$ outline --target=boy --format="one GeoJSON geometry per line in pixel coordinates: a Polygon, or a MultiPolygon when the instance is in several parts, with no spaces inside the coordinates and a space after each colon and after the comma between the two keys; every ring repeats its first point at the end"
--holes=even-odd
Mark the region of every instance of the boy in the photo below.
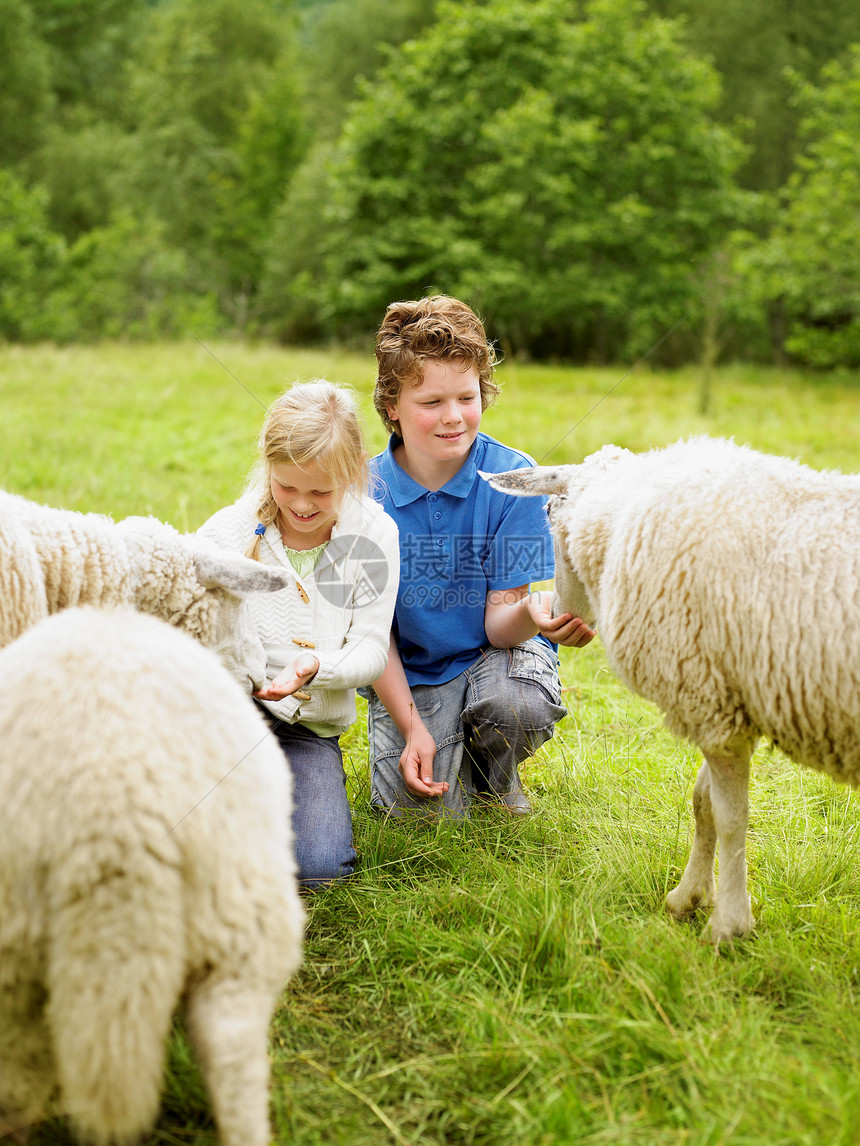
{"type": "Polygon", "coordinates": [[[533,459],[479,432],[481,414],[499,392],[492,375],[496,357],[479,319],[467,305],[446,295],[390,305],[377,335],[378,374],[373,404],[392,435],[387,450],[371,461],[372,492],[400,527],[401,577],[387,667],[370,691],[368,715],[372,802],[398,816],[405,810],[465,817],[476,794],[498,802],[514,815],[530,812],[516,767],[553,734],[555,723],[564,716],[554,643],[582,647],[595,635],[578,617],[550,617],[550,593],[529,593],[529,583],[553,576],[552,546],[543,499],[510,497],[492,489],[477,471],[498,472],[535,464],[533,459]]]}

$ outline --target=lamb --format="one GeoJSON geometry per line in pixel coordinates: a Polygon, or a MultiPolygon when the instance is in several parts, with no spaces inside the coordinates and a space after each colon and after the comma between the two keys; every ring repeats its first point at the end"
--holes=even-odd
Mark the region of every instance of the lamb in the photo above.
{"type": "Polygon", "coordinates": [[[855,786],[860,775],[860,476],[816,471],[789,459],[764,455],[726,440],[697,437],[639,455],[608,445],[578,465],[535,468],[487,477],[495,487],[520,495],[551,494],[548,509],[554,536],[557,578],[553,612],[571,611],[598,626],[612,667],[628,687],[660,706],[672,731],[693,741],[705,755],[693,792],[696,837],[680,884],[668,895],[667,908],[679,918],[700,906],[715,905],[705,933],[715,945],[748,934],[754,925],[747,888],[746,847],[749,762],[759,736],[769,738],[792,759],[855,786]],[[719,894],[713,877],[717,842],[721,853],[719,894]]]}
{"type": "Polygon", "coordinates": [[[135,1141],[151,1127],[159,1106],[165,1042],[181,995],[224,1146],[265,1146],[269,1142],[267,1028],[279,992],[300,963],[303,925],[290,828],[290,775],[281,751],[256,709],[211,651],[176,629],[132,610],[70,609],[42,621],[0,652],[0,1110],[0,1137],[37,1117],[57,1087],[60,1113],[68,1114],[78,1135],[101,1146],[135,1141]]]}
{"type": "Polygon", "coordinates": [[[42,506],[16,495],[0,491],[0,649],[43,617],[73,605],[129,606],[171,622],[218,652],[233,675],[250,691],[265,685],[265,654],[240,599],[251,592],[278,590],[294,584],[288,571],[263,565],[223,551],[195,535],[183,535],[155,518],[129,517],[115,524],[109,517],[42,506]]]}

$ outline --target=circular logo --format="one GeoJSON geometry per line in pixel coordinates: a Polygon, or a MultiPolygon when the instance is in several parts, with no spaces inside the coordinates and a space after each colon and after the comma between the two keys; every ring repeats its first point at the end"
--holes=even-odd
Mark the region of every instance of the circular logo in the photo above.
{"type": "Polygon", "coordinates": [[[337,608],[344,608],[350,605],[354,608],[360,608],[373,603],[379,598],[388,583],[389,573],[388,561],[382,549],[367,537],[355,535],[339,535],[331,540],[324,551],[314,573],[314,579],[322,597],[337,608]]]}

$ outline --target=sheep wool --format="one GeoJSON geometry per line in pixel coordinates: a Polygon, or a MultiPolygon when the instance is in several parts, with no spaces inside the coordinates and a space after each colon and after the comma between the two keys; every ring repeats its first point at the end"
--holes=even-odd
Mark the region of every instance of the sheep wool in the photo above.
{"type": "Polygon", "coordinates": [[[630,688],[663,708],[670,729],[699,745],[704,755],[693,796],[696,830],[691,857],[679,886],[668,897],[668,907],[676,916],[715,902],[708,930],[714,943],[747,934],[754,924],[747,892],[745,841],[748,818],[749,761],[758,737],[767,737],[796,761],[856,787],[860,773],[860,476],[816,471],[793,460],[763,454],[723,439],[695,438],[639,455],[608,445],[578,465],[546,467],[487,477],[499,488],[521,495],[551,494],[549,508],[556,550],[556,615],[586,599],[613,668],[630,688]],[[721,887],[716,894],[714,865],[717,841],[721,849],[721,887]]]}
{"type": "Polygon", "coordinates": [[[58,1105],[83,1140],[101,1145],[136,1142],[151,1127],[158,1110],[166,1043],[174,1011],[182,998],[224,1146],[268,1146],[268,1024],[282,987],[300,964],[304,920],[292,850],[290,775],[282,754],[259,714],[213,653],[173,627],[130,610],[69,609],[41,621],[0,652],[0,1112],[0,1136],[35,1118],[58,1088],[58,1105]],[[46,689],[50,696],[50,719],[43,710],[46,689]]]}
{"type": "Polygon", "coordinates": [[[34,624],[48,615],[48,602],[37,554],[30,537],[14,518],[4,518],[0,512],[0,647],[8,643],[34,624]]]}
{"type": "Polygon", "coordinates": [[[242,601],[249,593],[278,591],[294,583],[289,573],[223,551],[194,535],[183,535],[155,518],[129,517],[115,524],[109,517],[43,506],[0,490],[0,649],[40,618],[72,606],[130,606],[171,623],[217,651],[233,675],[244,687],[260,688],[265,682],[266,657],[242,601]]]}

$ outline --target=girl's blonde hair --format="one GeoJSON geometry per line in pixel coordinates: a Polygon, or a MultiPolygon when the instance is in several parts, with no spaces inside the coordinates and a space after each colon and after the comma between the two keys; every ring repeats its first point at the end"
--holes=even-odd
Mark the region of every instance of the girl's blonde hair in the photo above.
{"type": "MultiPolygon", "coordinates": [[[[257,441],[259,460],[248,485],[259,490],[260,499],[256,510],[258,524],[267,526],[277,519],[278,509],[271,492],[272,466],[280,464],[301,466],[315,461],[330,474],[336,489],[342,494],[348,491],[357,494],[366,492],[368,483],[367,459],[356,400],[351,389],[322,379],[305,382],[296,382],[275,401],[268,411],[257,441]]],[[[248,557],[259,561],[260,535],[255,534],[244,554],[248,557]]]]}

